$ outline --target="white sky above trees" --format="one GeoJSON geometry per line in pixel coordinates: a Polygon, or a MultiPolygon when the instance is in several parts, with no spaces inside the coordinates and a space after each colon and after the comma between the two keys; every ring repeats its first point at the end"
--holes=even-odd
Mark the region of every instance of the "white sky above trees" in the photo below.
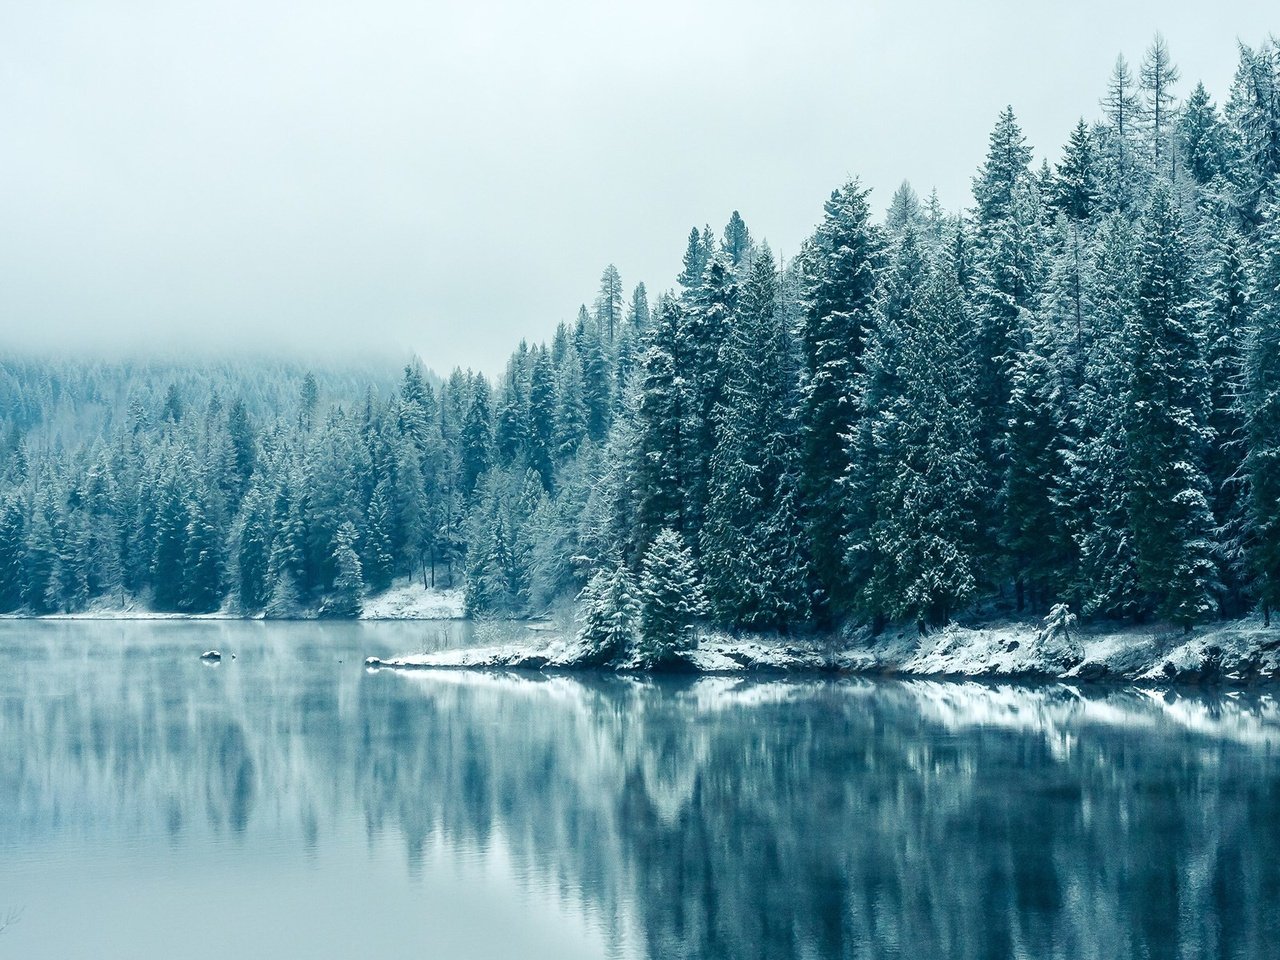
{"type": "Polygon", "coordinates": [[[462,363],[497,373],[519,338],[542,339],[592,297],[604,265],[617,263],[627,291],[642,278],[653,294],[673,283],[690,225],[710,222],[718,232],[736,207],[753,232],[789,258],[817,221],[825,196],[849,175],[861,175],[880,211],[904,178],[924,197],[935,184],[948,208],[963,207],[997,112],[1011,102],[1039,157],[1056,155],[1081,111],[1091,120],[1116,54],[1124,51],[1135,71],[1155,29],[1163,32],[1182,72],[1181,95],[1201,79],[1220,103],[1235,70],[1237,38],[1254,45],[1280,24],[1267,2],[1072,3],[855,0],[657,0],[625,4],[588,0],[470,0],[463,2],[280,0],[61,0],[0,4],[0,345],[132,351],[141,347],[415,351],[437,371],[462,363]]]}

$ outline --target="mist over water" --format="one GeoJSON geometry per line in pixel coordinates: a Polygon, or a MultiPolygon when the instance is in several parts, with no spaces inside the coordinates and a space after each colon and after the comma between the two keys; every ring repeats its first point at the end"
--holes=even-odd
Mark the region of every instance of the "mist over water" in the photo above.
{"type": "Polygon", "coordinates": [[[650,680],[363,671],[362,656],[476,642],[474,624],[40,623],[0,623],[0,912],[20,911],[0,937],[0,955],[33,957],[445,955],[483,957],[1270,957],[1279,932],[1280,707],[1271,696],[1209,697],[1136,690],[885,681],[650,680]],[[209,646],[229,655],[215,668],[196,659],[209,646]]]}

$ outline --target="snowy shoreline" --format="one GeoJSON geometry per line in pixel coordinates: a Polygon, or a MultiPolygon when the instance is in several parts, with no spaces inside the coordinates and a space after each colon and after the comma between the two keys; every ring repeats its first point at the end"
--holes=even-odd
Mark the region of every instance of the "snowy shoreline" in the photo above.
{"type": "MultiPolygon", "coordinates": [[[[426,588],[415,582],[399,584],[379,594],[364,598],[360,621],[458,620],[466,617],[463,588],[434,589],[426,588]]],[[[0,620],[97,620],[116,621],[137,620],[220,621],[265,619],[261,613],[243,614],[229,608],[202,614],[151,611],[135,601],[122,605],[100,604],[79,612],[32,615],[18,613],[0,614],[0,620]]],[[[313,612],[300,612],[296,617],[270,618],[284,622],[321,619],[313,612]]]]}
{"type": "MultiPolygon", "coordinates": [[[[913,629],[885,633],[874,639],[862,635],[824,642],[807,639],[744,637],[710,634],[666,669],[702,675],[791,674],[888,675],[932,677],[1125,682],[1250,686],[1280,682],[1280,626],[1264,627],[1260,619],[1252,618],[1201,629],[1190,635],[1142,627],[1075,631],[1070,637],[1045,639],[1038,624],[1009,622],[984,626],[951,626],[919,638],[913,629]]],[[[637,669],[625,662],[601,665],[588,659],[585,648],[571,640],[554,639],[541,644],[516,644],[367,659],[367,667],[409,670],[627,671],[637,669]]]]}

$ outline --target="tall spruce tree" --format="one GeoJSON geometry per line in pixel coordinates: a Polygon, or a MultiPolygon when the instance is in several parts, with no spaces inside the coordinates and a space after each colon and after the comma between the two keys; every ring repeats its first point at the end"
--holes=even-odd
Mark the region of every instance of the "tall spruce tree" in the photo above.
{"type": "Polygon", "coordinates": [[[1125,439],[1128,454],[1129,522],[1136,553],[1139,582],[1156,614],[1188,629],[1210,611],[1217,582],[1213,525],[1203,458],[1212,434],[1209,424],[1209,379],[1196,320],[1190,306],[1190,266],[1182,222],[1169,188],[1157,187],[1143,220],[1138,260],[1137,304],[1128,324],[1128,378],[1125,439]]]}
{"type": "Polygon", "coordinates": [[[862,358],[883,242],[879,231],[871,222],[868,192],[854,179],[832,193],[824,207],[824,217],[814,236],[807,242],[801,257],[803,313],[798,331],[802,349],[800,423],[803,445],[799,502],[803,505],[801,518],[812,559],[814,609],[819,620],[829,624],[851,601],[851,585],[845,568],[843,538],[848,523],[840,483],[850,467],[845,439],[854,432],[856,382],[862,371],[862,358]]]}

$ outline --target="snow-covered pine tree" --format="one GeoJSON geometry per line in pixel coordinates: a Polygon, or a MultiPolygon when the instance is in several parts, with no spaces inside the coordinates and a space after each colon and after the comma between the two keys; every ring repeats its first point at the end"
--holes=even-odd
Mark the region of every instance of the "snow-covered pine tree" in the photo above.
{"type": "Polygon", "coordinates": [[[1221,118],[1202,83],[1198,83],[1185,102],[1176,122],[1176,134],[1182,169],[1202,188],[1226,171],[1226,154],[1225,133],[1221,118]]]}
{"type": "Polygon", "coordinates": [[[749,259],[752,248],[752,239],[746,224],[738,211],[734,209],[725,227],[721,243],[721,248],[736,269],[745,259],[749,259]]]}
{"type": "Polygon", "coordinates": [[[1273,611],[1280,608],[1280,202],[1273,201],[1265,213],[1258,240],[1255,312],[1246,347],[1243,404],[1248,447],[1243,472],[1248,484],[1247,503],[1247,557],[1254,580],[1254,588],[1268,625],[1273,611]]]}
{"type": "Polygon", "coordinates": [[[622,659],[636,646],[641,612],[638,590],[626,566],[620,564],[611,568],[601,568],[594,573],[579,596],[581,622],[576,639],[588,650],[586,661],[593,664],[602,664],[622,659]]]}
{"type": "Polygon", "coordinates": [[[1102,103],[1107,122],[1097,128],[1102,189],[1102,205],[1107,212],[1118,212],[1132,217],[1139,206],[1145,174],[1145,161],[1138,149],[1139,102],[1131,71],[1124,57],[1117,57],[1102,103]]]}
{"type": "Polygon", "coordinates": [[[868,381],[893,386],[869,414],[871,440],[878,452],[877,486],[870,491],[872,515],[869,533],[875,563],[868,586],[869,606],[893,619],[911,619],[923,627],[943,625],[973,595],[981,576],[978,521],[980,503],[990,494],[981,483],[980,452],[977,443],[978,416],[973,404],[977,376],[972,326],[953,266],[945,262],[930,265],[920,291],[902,311],[884,311],[885,327],[876,327],[867,355],[868,381]],[[893,364],[893,372],[881,372],[881,364],[893,364]]]}
{"type": "Polygon", "coordinates": [[[333,545],[333,565],[336,571],[332,592],[325,599],[321,605],[320,612],[322,616],[351,619],[359,617],[362,611],[362,597],[364,590],[362,567],[356,548],[358,536],[355,526],[347,520],[338,530],[333,545]]]}
{"type": "Polygon", "coordinates": [[[1139,83],[1142,94],[1139,114],[1145,126],[1153,168],[1158,176],[1173,178],[1176,174],[1177,152],[1169,141],[1176,118],[1176,98],[1173,89],[1180,76],[1163,36],[1157,32],[1146,52],[1139,73],[1139,83]]]}
{"type": "Polygon", "coordinates": [[[1217,554],[1204,465],[1205,450],[1213,435],[1208,423],[1210,386],[1198,324],[1190,306],[1190,265],[1181,219],[1168,186],[1156,187],[1142,223],[1142,239],[1138,254],[1137,302],[1128,326],[1128,385],[1125,415],[1130,533],[1136,550],[1138,579],[1156,614],[1188,629],[1213,609],[1213,593],[1218,587],[1215,558],[1217,554]]]}
{"type": "Polygon", "coordinates": [[[1242,235],[1232,225],[1219,222],[1212,228],[1216,235],[1207,259],[1207,274],[1199,286],[1206,292],[1197,302],[1202,340],[1209,377],[1209,425],[1214,439],[1206,449],[1205,469],[1209,485],[1210,502],[1221,553],[1218,558],[1219,579],[1223,586],[1218,611],[1227,617],[1244,612],[1247,576],[1243,559],[1243,506],[1241,502],[1243,461],[1247,451],[1243,404],[1245,343],[1251,320],[1249,278],[1242,235]]]}
{"type": "Polygon", "coordinates": [[[716,363],[724,385],[712,411],[713,448],[710,454],[707,504],[703,524],[698,534],[708,594],[717,617],[727,624],[756,624],[760,615],[762,582],[769,578],[760,568],[756,537],[771,509],[765,497],[773,498],[777,490],[765,490],[764,461],[774,427],[765,419],[775,412],[765,406],[776,400],[778,390],[771,390],[769,381],[778,371],[764,369],[766,344],[775,315],[777,291],[776,267],[767,248],[751,264],[741,283],[737,314],[726,332],[716,363]]]}
{"type": "Polygon", "coordinates": [[[1082,381],[1073,396],[1064,447],[1066,473],[1057,495],[1076,555],[1075,604],[1088,615],[1133,616],[1141,611],[1133,542],[1129,532],[1127,448],[1123,413],[1127,402],[1128,377],[1126,335],[1130,316],[1136,308],[1136,241],[1127,215],[1113,212],[1102,225],[1089,299],[1094,303],[1094,334],[1087,343],[1082,381]]]}
{"type": "Polygon", "coordinates": [[[0,504],[0,612],[8,613],[18,610],[23,603],[24,562],[26,558],[26,519],[24,507],[16,495],[10,494],[0,504]]]}
{"type": "Polygon", "coordinates": [[[612,346],[623,321],[623,289],[619,272],[614,264],[610,264],[603,270],[595,304],[594,317],[599,333],[605,344],[612,346]]]}
{"type": "Polygon", "coordinates": [[[659,532],[644,554],[637,596],[641,602],[640,635],[636,650],[638,663],[648,666],[660,666],[671,662],[678,653],[692,648],[695,642],[695,623],[707,614],[708,608],[695,560],[683,537],[675,530],[667,528],[659,532]]]}
{"type": "Polygon", "coordinates": [[[872,224],[867,190],[855,179],[834,191],[824,206],[823,220],[801,253],[803,315],[798,329],[802,350],[800,425],[802,440],[800,506],[814,577],[813,606],[818,620],[827,624],[849,605],[852,591],[845,563],[844,535],[849,524],[840,482],[850,468],[846,440],[855,430],[855,398],[883,243],[879,230],[872,224]]]}
{"type": "Polygon", "coordinates": [[[1078,122],[1063,150],[1062,159],[1057,163],[1050,200],[1055,208],[1074,221],[1088,220],[1093,213],[1099,197],[1098,175],[1093,138],[1082,117],[1078,122]]]}

